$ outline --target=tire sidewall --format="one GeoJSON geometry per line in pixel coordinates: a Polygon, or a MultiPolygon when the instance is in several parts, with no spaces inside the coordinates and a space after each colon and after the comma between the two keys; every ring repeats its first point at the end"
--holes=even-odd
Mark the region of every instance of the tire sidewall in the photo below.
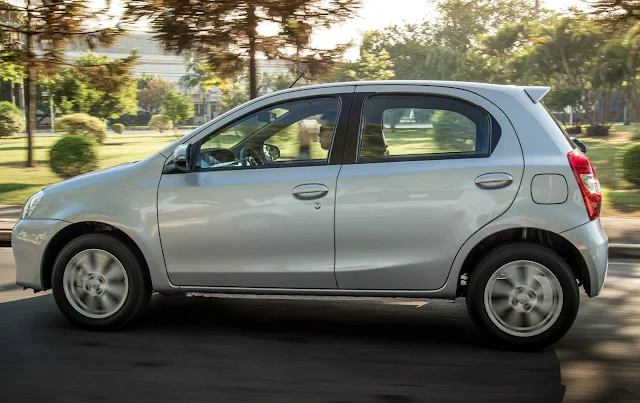
{"type": "Polygon", "coordinates": [[[575,276],[565,261],[555,252],[541,245],[522,242],[505,245],[490,252],[482,258],[471,278],[470,284],[467,295],[467,303],[469,312],[474,320],[482,329],[492,342],[496,343],[501,347],[536,350],[544,348],[554,343],[564,336],[571,327],[576,317],[579,307],[579,291],[575,276]],[[506,264],[517,260],[528,260],[544,265],[556,276],[561,287],[563,299],[563,304],[560,314],[553,325],[541,334],[529,337],[517,337],[504,332],[495,325],[488,315],[484,301],[484,292],[490,277],[500,268],[506,264]]]}
{"type": "Polygon", "coordinates": [[[63,314],[75,324],[85,328],[96,329],[109,329],[121,327],[135,317],[140,312],[140,307],[144,302],[147,287],[143,271],[134,254],[120,241],[110,236],[101,234],[87,234],[74,239],[63,248],[55,260],[52,276],[52,288],[55,301],[63,314]],[[67,265],[72,258],[80,252],[88,249],[101,249],[115,256],[122,264],[127,274],[128,280],[128,292],[124,303],[117,312],[108,317],[99,319],[90,318],[83,315],[72,306],[67,297],[64,290],[64,273],[67,265]]]}

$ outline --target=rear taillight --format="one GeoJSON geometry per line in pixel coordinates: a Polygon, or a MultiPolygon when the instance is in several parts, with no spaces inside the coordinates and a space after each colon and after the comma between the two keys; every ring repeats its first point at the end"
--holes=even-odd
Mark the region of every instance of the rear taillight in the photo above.
{"type": "Polygon", "coordinates": [[[583,153],[576,149],[568,153],[568,160],[576,178],[584,200],[590,220],[594,220],[599,217],[601,209],[602,197],[599,180],[597,176],[594,168],[588,159],[583,153]]]}

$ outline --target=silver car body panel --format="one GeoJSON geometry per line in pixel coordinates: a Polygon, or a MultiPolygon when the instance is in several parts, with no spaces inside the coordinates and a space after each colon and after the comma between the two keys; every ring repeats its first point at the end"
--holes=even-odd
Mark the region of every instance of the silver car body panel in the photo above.
{"type": "Polygon", "coordinates": [[[126,164],[80,176],[61,182],[45,189],[43,199],[34,211],[32,218],[62,220],[70,223],[93,222],[108,224],[120,230],[135,242],[146,260],[154,289],[165,291],[176,289],[168,280],[158,231],[157,210],[157,191],[162,169],[167,158],[157,152],[148,158],[131,164],[126,164]]]}
{"type": "MultiPolygon", "coordinates": [[[[331,295],[424,297],[429,298],[455,298],[461,269],[470,251],[485,238],[502,230],[527,227],[543,229],[562,235],[576,246],[586,261],[591,281],[589,296],[597,295],[605,279],[607,240],[598,221],[589,221],[581,193],[567,159],[572,147],[541,104],[533,102],[522,87],[458,82],[394,81],[345,83],[296,88],[261,97],[224,114],[181,138],[145,160],[85,175],[48,187],[30,220],[23,220],[14,227],[13,240],[20,284],[37,289],[42,283],[39,267],[47,244],[55,233],[72,224],[82,222],[102,222],[118,228],[138,245],[149,267],[154,290],[162,292],[239,292],[249,294],[297,293],[331,295]],[[494,153],[502,157],[488,168],[474,164],[492,159],[426,161],[423,165],[414,162],[370,164],[379,167],[367,168],[362,165],[326,166],[324,170],[309,170],[307,176],[329,178],[335,175],[345,182],[332,189],[336,196],[336,256],[338,279],[351,271],[352,284],[373,289],[351,289],[338,281],[340,290],[326,278],[327,266],[310,269],[313,284],[299,290],[299,280],[281,283],[277,289],[269,287],[236,287],[178,286],[171,282],[166,268],[158,222],[158,190],[162,169],[176,146],[198,140],[239,117],[270,104],[302,97],[354,92],[387,91],[450,94],[479,105],[493,115],[502,127],[503,135],[494,153]],[[414,250],[402,275],[408,275],[421,284],[414,289],[396,282],[386,273],[369,285],[357,273],[361,267],[340,242],[352,243],[355,248],[362,247],[362,239],[352,239],[342,219],[363,223],[362,236],[372,235],[379,243],[381,230],[399,234],[420,247],[418,240],[401,233],[401,225],[406,227],[412,214],[401,215],[398,224],[388,229],[390,212],[384,208],[385,201],[374,209],[388,221],[383,226],[361,221],[365,214],[359,211],[360,220],[345,213],[371,202],[373,178],[375,172],[390,181],[374,185],[379,189],[389,187],[401,190],[406,201],[415,194],[419,198],[409,201],[440,225],[424,239],[444,245],[437,237],[452,236],[447,252],[435,251],[425,242],[423,250],[432,254],[428,257],[418,257],[414,250]],[[549,173],[561,175],[567,180],[568,199],[562,204],[537,204],[531,196],[531,184],[535,176],[549,173]],[[500,195],[482,196],[466,181],[476,173],[508,170],[520,187],[512,186],[500,195]],[[451,197],[434,196],[434,189],[447,189],[451,181],[463,181],[467,197],[462,197],[464,206],[453,206],[451,197]],[[446,221],[432,212],[444,210],[451,208],[470,222],[443,213],[454,221],[446,221]],[[430,181],[411,193],[410,186],[418,175],[426,175],[430,181]],[[418,258],[428,263],[426,274],[417,273],[418,265],[411,265],[418,258]],[[421,196],[426,196],[430,207],[417,207],[421,196]],[[450,176],[436,174],[449,167],[455,172],[450,176]],[[26,240],[44,233],[37,244],[26,240]],[[399,173],[407,173],[407,179],[394,180],[399,173]],[[490,207],[485,206],[482,200],[497,204],[490,207]],[[522,152],[514,152],[517,143],[522,152]],[[346,211],[339,206],[345,200],[346,211]],[[445,256],[452,260],[447,264],[445,256]]],[[[175,214],[170,220],[174,226],[183,226],[185,240],[208,235],[204,232],[190,234],[191,210],[187,208],[180,213],[168,213],[174,202],[165,197],[160,203],[166,214],[175,214]]],[[[273,186],[274,180],[255,170],[253,183],[264,182],[268,212],[274,216],[292,211],[279,204],[268,186],[273,186]]],[[[238,202],[225,201],[231,208],[227,214],[235,214],[243,222],[259,225],[238,202]]],[[[238,171],[235,179],[225,178],[227,185],[248,180],[245,173],[238,171]]],[[[198,201],[209,203],[208,208],[219,201],[200,196],[198,201]]],[[[278,183],[292,185],[291,176],[285,175],[278,183]]],[[[188,173],[195,182],[206,183],[206,179],[188,173]]],[[[322,215],[328,210],[330,201],[323,200],[322,215]]],[[[305,248],[301,239],[296,239],[294,246],[305,248]]],[[[375,266],[377,261],[368,256],[362,256],[375,266]]],[[[424,233],[410,230],[413,235],[424,237],[424,233]]],[[[387,206],[393,207],[393,199],[387,199],[387,206]]],[[[297,227],[290,222],[286,227],[290,230],[297,227]]],[[[378,197],[390,197],[383,190],[378,197]]],[[[184,252],[179,258],[188,259],[189,255],[184,252]]],[[[254,253],[244,249],[238,248],[241,253],[254,253]]],[[[270,169],[279,176],[281,169],[270,169]]],[[[244,193],[245,207],[249,197],[244,193]]],[[[385,265],[394,264],[387,259],[385,265]]]]}
{"type": "Polygon", "coordinates": [[[356,91],[380,94],[399,94],[406,93],[458,98],[479,106],[494,116],[502,128],[501,138],[492,155],[486,158],[468,158],[368,163],[343,165],[338,180],[338,192],[336,204],[336,277],[340,288],[357,289],[435,290],[445,285],[453,261],[461,245],[474,233],[504,213],[512,203],[520,185],[524,166],[521,148],[514,130],[506,116],[494,105],[476,94],[458,89],[428,86],[387,85],[359,86],[356,91]],[[504,172],[514,179],[509,186],[493,189],[481,189],[475,182],[479,176],[504,172]]]}
{"type": "Polygon", "coordinates": [[[42,259],[47,246],[53,237],[61,230],[71,223],[62,220],[40,219],[31,219],[29,220],[21,220],[16,223],[13,229],[11,243],[16,264],[16,284],[27,288],[31,288],[37,291],[43,290],[41,273],[42,259]]]}
{"type": "Polygon", "coordinates": [[[591,298],[599,295],[606,279],[608,268],[608,237],[604,232],[598,219],[560,234],[574,245],[581,254],[588,268],[590,283],[587,287],[585,283],[586,292],[591,298]]]}
{"type": "Polygon", "coordinates": [[[334,272],[334,221],[336,180],[340,165],[199,172],[163,175],[158,192],[158,212],[165,259],[170,279],[175,285],[197,285],[243,287],[324,288],[336,288],[334,272]],[[293,188],[306,183],[324,184],[329,192],[322,198],[310,200],[298,200],[292,194],[293,188]]]}

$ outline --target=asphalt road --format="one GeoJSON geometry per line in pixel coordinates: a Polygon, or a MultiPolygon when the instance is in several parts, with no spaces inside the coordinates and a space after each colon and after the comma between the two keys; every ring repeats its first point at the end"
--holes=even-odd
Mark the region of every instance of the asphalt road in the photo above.
{"type": "Polygon", "coordinates": [[[353,302],[226,300],[199,298],[168,298],[155,295],[145,315],[129,330],[113,333],[95,333],[76,330],[59,314],[51,295],[19,290],[12,286],[14,267],[9,248],[0,248],[0,402],[289,402],[356,403],[469,402],[640,402],[640,261],[613,261],[604,293],[596,299],[584,298],[578,319],[569,334],[553,348],[537,353],[515,353],[488,348],[467,316],[463,299],[455,303],[430,303],[424,306],[353,302]]]}

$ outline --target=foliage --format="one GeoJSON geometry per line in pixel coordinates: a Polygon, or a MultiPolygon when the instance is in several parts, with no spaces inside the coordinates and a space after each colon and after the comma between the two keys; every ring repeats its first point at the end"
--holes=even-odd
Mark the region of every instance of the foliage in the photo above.
{"type": "Polygon", "coordinates": [[[343,21],[354,14],[361,0],[299,0],[295,1],[251,0],[236,0],[227,2],[167,0],[140,0],[133,2],[128,2],[125,19],[130,20],[148,19],[156,37],[163,43],[166,49],[177,52],[192,51],[205,58],[221,78],[231,78],[246,67],[247,59],[249,67],[249,96],[254,99],[257,95],[256,55],[260,52],[272,58],[286,58],[290,56],[297,61],[297,65],[302,62],[302,58],[308,56],[313,60],[334,59],[334,51],[324,52],[310,48],[311,30],[315,27],[321,26],[326,27],[334,23],[343,21]],[[263,21],[278,26],[279,35],[263,36],[258,34],[257,29],[263,21]]]}
{"type": "Polygon", "coordinates": [[[49,162],[51,169],[54,173],[62,178],[67,178],[93,171],[98,168],[98,156],[96,150],[95,143],[92,139],[82,136],[69,136],[61,138],[51,149],[49,162]]]}
{"type": "Polygon", "coordinates": [[[138,106],[143,110],[152,115],[154,114],[158,114],[165,100],[168,91],[174,88],[175,85],[159,76],[143,75],[137,81],[137,94],[138,106]]]}
{"type": "Polygon", "coordinates": [[[151,118],[148,124],[149,129],[158,131],[162,133],[164,131],[173,129],[174,126],[172,120],[168,117],[164,115],[155,115],[151,117],[151,118]]]}
{"type": "Polygon", "coordinates": [[[447,150],[452,149],[466,151],[473,148],[470,145],[475,141],[476,129],[475,124],[470,120],[462,115],[454,112],[443,110],[436,110],[431,118],[434,130],[434,140],[439,146],[441,150],[447,150]]]}
{"type": "Polygon", "coordinates": [[[636,188],[640,188],[640,144],[636,144],[625,152],[623,159],[623,164],[624,176],[627,181],[633,184],[636,188]]]}
{"type": "Polygon", "coordinates": [[[610,130],[610,126],[608,126],[595,124],[590,126],[587,129],[587,134],[588,136],[597,137],[605,137],[609,135],[610,130]]]}
{"type": "Polygon", "coordinates": [[[103,142],[106,136],[105,124],[101,119],[82,113],[71,114],[66,115],[56,119],[55,126],[57,132],[64,132],[74,136],[87,136],[92,138],[99,143],[103,142]]]}
{"type": "Polygon", "coordinates": [[[194,116],[195,112],[194,105],[189,95],[183,94],[173,90],[169,90],[166,95],[166,97],[162,107],[162,115],[167,117],[177,126],[182,121],[189,119],[194,116]]]}
{"type": "Polygon", "coordinates": [[[575,125],[573,126],[568,127],[564,130],[566,130],[567,134],[572,135],[577,134],[581,134],[582,132],[582,126],[580,125],[575,125]]]}
{"type": "Polygon", "coordinates": [[[264,73],[258,75],[258,91],[264,93],[268,92],[267,90],[273,91],[277,91],[289,88],[296,78],[288,74],[274,74],[264,73]]]}
{"type": "Polygon", "coordinates": [[[2,101],[0,104],[0,137],[6,137],[24,131],[25,127],[25,120],[19,108],[10,102],[2,101]]]}
{"type": "Polygon", "coordinates": [[[394,65],[390,60],[389,54],[387,52],[383,51],[378,54],[372,54],[364,50],[356,64],[348,65],[345,74],[348,77],[353,80],[387,80],[395,77],[395,73],[393,70],[394,65]]]}
{"type": "Polygon", "coordinates": [[[221,82],[221,80],[214,72],[211,66],[196,56],[189,55],[185,58],[187,66],[185,75],[181,76],[178,82],[180,86],[192,93],[193,88],[199,88],[201,92],[219,86],[221,82]]]}
{"type": "Polygon", "coordinates": [[[246,86],[239,81],[228,81],[221,88],[222,92],[222,96],[221,103],[222,111],[227,111],[232,109],[248,101],[249,99],[248,94],[247,96],[246,86]]]}
{"type": "Polygon", "coordinates": [[[125,127],[123,124],[119,123],[116,123],[111,126],[111,127],[114,132],[118,134],[120,134],[124,132],[125,131],[125,127]]]}
{"type": "Polygon", "coordinates": [[[27,106],[27,132],[28,138],[27,167],[33,166],[33,139],[36,123],[36,81],[40,78],[53,74],[64,61],[64,49],[69,43],[86,44],[92,49],[101,44],[111,44],[123,30],[120,22],[104,26],[104,17],[109,15],[109,0],[101,10],[89,6],[89,2],[82,0],[27,0],[18,2],[10,0],[0,0],[0,30],[4,39],[0,45],[0,71],[9,63],[24,67],[24,71],[17,73],[26,77],[25,81],[27,106]]]}
{"type": "Polygon", "coordinates": [[[527,0],[432,0],[435,4],[439,17],[434,25],[434,40],[438,46],[444,46],[456,51],[464,52],[472,47],[479,35],[491,34],[496,31],[506,23],[516,23],[543,18],[546,11],[540,9],[536,10],[535,2],[527,0]]]}
{"type": "Polygon", "coordinates": [[[62,70],[54,79],[51,89],[58,112],[62,114],[79,113],[86,113],[104,119],[114,119],[126,114],[133,115],[137,114],[138,106],[136,95],[136,81],[133,77],[133,69],[138,57],[134,55],[121,59],[113,60],[107,56],[98,55],[92,52],[87,52],[80,56],[72,67],[62,70]]]}

